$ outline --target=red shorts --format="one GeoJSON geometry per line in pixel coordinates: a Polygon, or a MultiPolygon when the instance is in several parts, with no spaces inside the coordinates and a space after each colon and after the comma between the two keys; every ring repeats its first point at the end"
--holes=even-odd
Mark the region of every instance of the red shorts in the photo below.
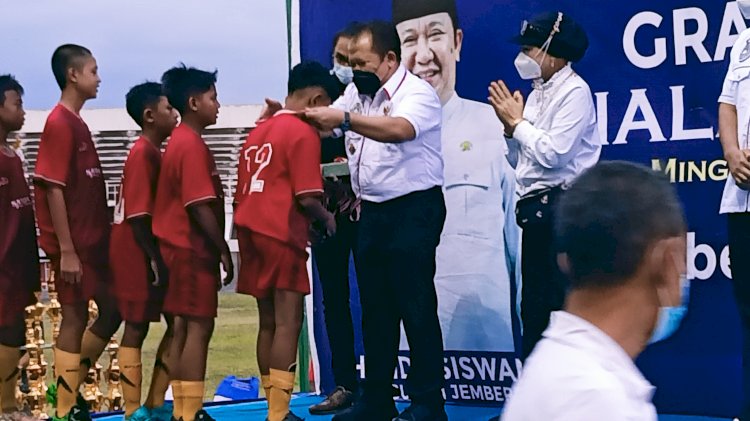
{"type": "Polygon", "coordinates": [[[0,261],[0,328],[16,328],[24,325],[24,308],[37,302],[33,291],[40,291],[40,266],[38,256],[34,255],[27,258],[19,258],[17,254],[4,261],[0,261]]]}
{"type": "Polygon", "coordinates": [[[180,316],[207,318],[213,318],[217,316],[218,300],[218,292],[220,283],[219,260],[211,258],[200,257],[192,250],[162,244],[160,250],[169,271],[169,279],[163,309],[164,313],[180,316]]]}
{"type": "MultiPolygon", "coordinates": [[[[166,286],[154,287],[149,279],[150,266],[148,260],[143,251],[139,249],[135,250],[116,246],[115,235],[113,231],[113,242],[110,251],[110,258],[114,293],[119,311],[124,321],[134,323],[158,322],[160,319],[166,290],[166,286]]],[[[167,283],[168,279],[164,279],[163,284],[167,283]]]]}
{"type": "Polygon", "coordinates": [[[310,293],[310,286],[307,265],[308,254],[276,239],[254,232],[239,226],[237,233],[241,260],[237,286],[237,293],[252,295],[257,298],[266,298],[275,290],[285,290],[297,292],[306,295],[310,293]]]}
{"type": "Polygon", "coordinates": [[[27,288],[23,288],[24,285],[19,285],[16,280],[5,277],[0,272],[0,328],[16,327],[24,324],[25,307],[35,304],[36,300],[32,291],[27,288]]]}
{"type": "Polygon", "coordinates": [[[112,293],[111,288],[111,277],[108,259],[108,254],[107,247],[103,247],[77,253],[82,266],[82,276],[79,284],[69,284],[62,280],[60,269],[60,256],[50,256],[54,278],[55,288],[58,294],[58,299],[61,304],[70,305],[85,303],[88,304],[89,300],[112,293]]]}

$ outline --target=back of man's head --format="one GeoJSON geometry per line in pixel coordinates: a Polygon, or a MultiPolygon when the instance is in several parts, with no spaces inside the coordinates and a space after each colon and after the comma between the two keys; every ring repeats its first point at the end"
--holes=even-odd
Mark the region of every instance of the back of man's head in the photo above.
{"type": "Polygon", "coordinates": [[[321,88],[328,96],[331,102],[337,99],[339,92],[337,81],[324,66],[317,62],[313,61],[306,61],[298,64],[290,70],[287,88],[290,95],[307,88],[321,88]]]}
{"type": "Polygon", "coordinates": [[[563,194],[557,209],[556,233],[558,250],[567,256],[567,273],[570,279],[572,289],[613,287],[631,279],[640,269],[646,253],[656,242],[685,235],[686,225],[681,206],[674,190],[665,176],[641,165],[624,162],[613,161],[600,163],[580,176],[569,190],[563,194]]]}

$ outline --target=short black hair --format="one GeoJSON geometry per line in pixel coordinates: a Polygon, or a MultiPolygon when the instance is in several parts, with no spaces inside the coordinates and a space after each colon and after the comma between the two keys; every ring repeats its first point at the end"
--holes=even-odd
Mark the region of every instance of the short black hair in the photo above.
{"type": "Polygon", "coordinates": [[[145,82],[131,88],[126,95],[126,108],[129,115],[139,126],[143,127],[143,114],[146,108],[153,106],[158,103],[160,99],[164,95],[161,83],[151,82],[145,82]]]}
{"type": "Polygon", "coordinates": [[[320,63],[313,61],[306,61],[298,64],[291,69],[288,80],[288,94],[292,94],[296,91],[310,87],[319,87],[323,89],[332,101],[336,100],[340,93],[339,83],[335,76],[331,75],[329,71],[320,63]]]}
{"type": "Polygon", "coordinates": [[[187,108],[189,98],[192,96],[202,94],[208,91],[215,86],[217,79],[217,71],[211,72],[201,70],[191,67],[186,67],[183,63],[166,71],[161,78],[161,82],[164,94],[168,99],[170,103],[180,114],[184,114],[187,108]]]}
{"type": "Polygon", "coordinates": [[[377,20],[357,25],[352,28],[354,34],[352,38],[357,39],[364,35],[370,35],[372,40],[372,50],[383,59],[389,51],[394,52],[398,61],[401,62],[401,43],[395,26],[390,22],[380,20],[377,20]]]}
{"type": "Polygon", "coordinates": [[[349,38],[354,38],[356,34],[357,28],[363,25],[357,21],[353,21],[348,24],[334,35],[332,46],[332,50],[334,50],[338,42],[342,37],[349,38]]]}
{"type": "Polygon", "coordinates": [[[15,77],[9,74],[0,75],[0,107],[5,101],[5,92],[9,91],[13,91],[17,92],[20,97],[24,94],[24,89],[20,84],[15,78],[15,77]]]}
{"type": "Polygon", "coordinates": [[[57,83],[61,90],[66,87],[67,79],[67,72],[69,68],[79,65],[81,59],[93,56],[90,50],[82,46],[74,44],[65,44],[58,47],[54,52],[52,56],[51,63],[52,70],[57,83]]]}
{"type": "Polygon", "coordinates": [[[562,196],[557,206],[556,237],[559,252],[568,254],[569,274],[572,288],[607,287],[621,284],[636,274],[649,247],[656,241],[685,235],[686,225],[682,208],[675,191],[666,176],[640,164],[618,161],[600,163],[583,173],[562,196]]]}

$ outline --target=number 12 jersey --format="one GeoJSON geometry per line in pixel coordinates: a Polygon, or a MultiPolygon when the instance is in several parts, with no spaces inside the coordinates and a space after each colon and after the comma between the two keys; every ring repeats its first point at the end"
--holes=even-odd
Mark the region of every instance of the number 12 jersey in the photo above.
{"type": "Polygon", "coordinates": [[[322,179],[320,172],[320,156],[321,152],[320,137],[314,128],[289,111],[281,111],[251,131],[240,152],[234,223],[255,232],[281,241],[297,249],[304,250],[307,246],[309,237],[308,230],[310,221],[305,215],[296,200],[297,196],[323,194],[322,179]]]}

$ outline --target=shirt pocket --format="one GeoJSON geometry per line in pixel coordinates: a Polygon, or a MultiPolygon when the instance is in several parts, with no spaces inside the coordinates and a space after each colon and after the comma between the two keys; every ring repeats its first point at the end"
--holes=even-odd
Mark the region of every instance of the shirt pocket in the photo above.
{"type": "Polygon", "coordinates": [[[404,151],[406,146],[405,144],[398,144],[377,142],[370,139],[364,140],[369,144],[365,147],[367,151],[364,159],[379,164],[395,164],[400,162],[404,159],[405,155],[404,151]]]}
{"type": "Polygon", "coordinates": [[[491,161],[480,154],[466,154],[466,157],[457,157],[451,162],[446,162],[444,177],[444,186],[447,215],[443,234],[448,235],[462,235],[489,240],[501,239],[503,215],[502,204],[502,195],[497,184],[498,177],[494,177],[494,168],[491,161]]]}

